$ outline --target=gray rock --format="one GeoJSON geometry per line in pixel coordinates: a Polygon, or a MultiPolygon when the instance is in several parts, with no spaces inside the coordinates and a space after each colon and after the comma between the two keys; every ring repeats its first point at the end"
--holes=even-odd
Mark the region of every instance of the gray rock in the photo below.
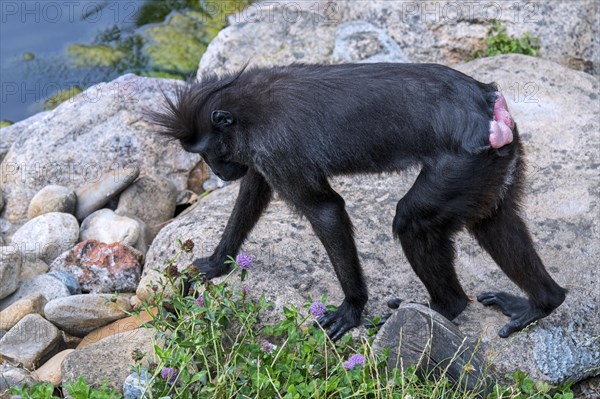
{"type": "Polygon", "coordinates": [[[332,58],[335,63],[361,63],[392,62],[405,63],[409,62],[397,43],[392,39],[388,35],[384,30],[377,28],[368,22],[360,21],[354,21],[339,25],[336,35],[335,46],[332,58]]]}
{"type": "Polygon", "coordinates": [[[489,366],[477,350],[475,345],[467,343],[467,339],[452,322],[434,311],[423,305],[412,303],[403,303],[398,309],[386,322],[379,331],[372,345],[373,351],[378,352],[389,350],[389,355],[387,363],[389,371],[395,368],[406,371],[410,365],[417,365],[417,374],[422,378],[429,378],[438,376],[442,373],[452,381],[454,385],[473,391],[480,391],[491,393],[495,380],[489,370],[489,366]],[[468,378],[465,378],[465,370],[468,370],[468,378]]]}
{"type": "Polygon", "coordinates": [[[4,398],[8,396],[1,396],[9,394],[8,390],[14,387],[33,386],[37,381],[32,377],[28,371],[18,367],[6,363],[4,364],[0,364],[0,397],[4,398]]]}
{"type": "Polygon", "coordinates": [[[78,220],[82,220],[101,208],[108,202],[131,184],[139,175],[140,171],[139,167],[135,166],[124,168],[117,171],[112,171],[103,175],[96,181],[90,182],[76,190],[78,200],[75,215],[78,220]]]}
{"type": "Polygon", "coordinates": [[[88,333],[111,322],[127,316],[127,312],[131,311],[131,307],[129,301],[129,297],[124,296],[93,294],[85,294],[59,298],[48,302],[44,309],[44,313],[47,319],[68,333],[79,337],[83,337],[88,333]]]}
{"type": "Polygon", "coordinates": [[[600,49],[595,39],[600,33],[598,21],[598,2],[594,0],[578,0],[575,7],[573,2],[537,0],[521,4],[517,8],[513,2],[503,1],[490,3],[480,2],[433,1],[409,2],[380,0],[364,2],[342,0],[336,2],[340,22],[360,20],[368,22],[386,31],[400,46],[412,62],[433,62],[451,65],[471,59],[473,51],[484,48],[487,32],[493,20],[497,20],[506,26],[508,35],[518,37],[528,32],[534,37],[539,37],[541,46],[540,57],[557,62],[565,66],[597,75],[600,74],[600,49]]]}
{"type": "Polygon", "coordinates": [[[85,92],[51,111],[36,115],[26,120],[0,130],[0,157],[5,146],[5,139],[10,142],[10,150],[4,158],[0,178],[6,206],[1,216],[0,233],[14,232],[15,228],[26,220],[28,206],[35,193],[49,184],[58,184],[74,189],[97,181],[103,174],[114,172],[119,180],[125,168],[136,166],[146,175],[168,177],[181,190],[186,189],[189,172],[201,160],[199,155],[185,152],[180,145],[154,133],[155,127],[147,123],[143,116],[144,109],[154,109],[162,99],[161,87],[168,94],[173,94],[173,87],[181,82],[158,79],[144,78],[129,74],[107,83],[102,83],[89,88],[85,92]],[[37,168],[33,160],[39,160],[40,165],[47,165],[46,169],[37,168]]]}
{"type": "Polygon", "coordinates": [[[141,231],[140,227],[137,221],[125,216],[121,216],[109,209],[101,209],[87,216],[81,225],[80,234],[80,241],[84,241],[92,239],[108,244],[117,242],[131,246],[134,246],[138,241],[141,231]]]}
{"type": "Polygon", "coordinates": [[[123,387],[123,395],[125,399],[143,399],[150,398],[150,393],[149,391],[151,386],[150,382],[152,378],[152,376],[146,369],[142,368],[140,375],[136,372],[130,374],[125,380],[123,387]]]}
{"type": "Polygon", "coordinates": [[[63,361],[61,366],[63,378],[63,383],[73,383],[80,377],[84,377],[86,381],[91,387],[100,388],[106,380],[108,387],[119,391],[123,390],[123,383],[131,373],[131,369],[134,364],[134,353],[140,351],[147,355],[139,362],[146,365],[153,352],[152,346],[154,330],[142,328],[110,336],[97,342],[69,354],[63,361]]]}
{"type": "Polygon", "coordinates": [[[17,250],[15,246],[0,246],[0,299],[7,297],[17,290],[19,283],[19,275],[21,271],[22,259],[21,253],[17,250]]]}
{"type": "Polygon", "coordinates": [[[38,258],[49,264],[59,255],[72,247],[77,243],[79,236],[79,226],[77,221],[73,215],[64,213],[52,212],[37,217],[31,220],[18,229],[12,237],[12,245],[17,246],[23,255],[30,259],[38,258]]]}
{"type": "Polygon", "coordinates": [[[163,226],[173,217],[175,210],[177,198],[177,190],[175,186],[169,179],[159,176],[154,177],[146,176],[137,180],[121,194],[119,201],[118,207],[115,212],[119,215],[134,216],[144,221],[150,230],[152,240],[163,226]]]}
{"type": "Polygon", "coordinates": [[[47,272],[49,268],[48,264],[41,260],[42,259],[22,257],[22,261],[21,270],[19,277],[19,281],[24,281],[43,274],[47,272]]]}
{"type": "Polygon", "coordinates": [[[43,308],[47,302],[44,296],[40,294],[33,294],[33,295],[19,300],[0,312],[0,330],[10,330],[21,320],[28,314],[36,313],[43,316],[43,308]]]}
{"type": "Polygon", "coordinates": [[[266,10],[262,7],[250,7],[244,14],[244,18],[224,29],[212,40],[201,59],[197,76],[199,80],[208,74],[221,74],[228,71],[236,71],[248,62],[252,65],[284,65],[296,62],[305,63],[328,63],[334,47],[336,26],[324,16],[314,12],[303,10],[298,12],[296,7],[278,3],[266,10]]]}
{"type": "Polygon", "coordinates": [[[71,295],[77,295],[82,293],[80,285],[76,277],[71,273],[65,271],[53,270],[47,274],[57,279],[66,286],[69,291],[71,295]]]}
{"type": "Polygon", "coordinates": [[[22,282],[16,292],[0,301],[0,310],[2,310],[19,300],[38,293],[42,294],[46,299],[48,301],[58,298],[69,296],[70,292],[66,286],[54,277],[43,274],[29,279],[22,282]]]}
{"type": "Polygon", "coordinates": [[[58,329],[51,323],[38,314],[29,314],[22,318],[0,341],[0,355],[13,364],[17,364],[27,369],[31,369],[46,357],[53,355],[59,344],[61,335],[58,329]]]}
{"type": "MultiPolygon", "coordinates": [[[[523,211],[540,255],[549,271],[559,284],[570,289],[565,303],[550,316],[538,322],[526,331],[506,339],[498,338],[497,331],[508,319],[496,310],[472,302],[456,320],[460,331],[469,337],[469,343],[481,340],[482,348],[501,376],[520,368],[536,379],[557,383],[581,380],[600,372],[596,359],[600,349],[600,341],[591,338],[600,336],[600,328],[597,266],[600,262],[599,219],[598,198],[600,154],[597,150],[600,118],[598,112],[598,79],[539,58],[511,55],[483,59],[459,66],[460,70],[484,82],[497,81],[504,92],[523,139],[528,162],[528,174],[523,211]],[[553,356],[570,352],[574,354],[557,363],[553,356]]],[[[241,250],[254,256],[255,266],[248,274],[247,282],[256,298],[263,293],[275,306],[265,316],[265,321],[277,320],[284,306],[304,304],[308,295],[316,299],[328,291],[330,302],[337,305],[342,301],[342,293],[326,253],[307,223],[276,197],[252,232],[241,250]]],[[[421,302],[428,300],[427,292],[403,255],[400,245],[393,239],[390,228],[397,202],[414,182],[416,171],[408,171],[400,175],[360,175],[332,179],[332,185],[346,200],[346,207],[355,227],[356,242],[370,291],[366,317],[388,313],[385,302],[394,297],[421,302]]],[[[196,243],[192,254],[183,253],[178,264],[184,269],[195,257],[209,256],[218,243],[237,195],[238,185],[232,184],[201,199],[161,231],[148,251],[144,274],[153,269],[164,270],[164,261],[173,257],[178,249],[177,239],[191,239],[196,243]]],[[[469,235],[462,233],[456,237],[457,253],[456,268],[466,292],[472,296],[483,291],[500,290],[518,293],[517,289],[469,235]]]]}
{"type": "Polygon", "coordinates": [[[27,213],[27,218],[32,219],[40,215],[52,212],[57,212],[74,214],[77,201],[77,197],[72,189],[63,186],[55,185],[50,185],[41,189],[31,200],[27,213]]]}

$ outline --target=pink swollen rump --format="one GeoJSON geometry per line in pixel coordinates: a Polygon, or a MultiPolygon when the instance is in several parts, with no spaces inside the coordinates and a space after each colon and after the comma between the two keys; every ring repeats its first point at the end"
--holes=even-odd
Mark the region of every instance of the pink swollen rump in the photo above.
{"type": "Polygon", "coordinates": [[[512,142],[513,138],[512,130],[514,126],[513,120],[508,111],[506,102],[504,97],[500,92],[496,92],[497,98],[494,107],[494,120],[490,122],[490,133],[489,140],[492,148],[500,148],[512,142]]]}

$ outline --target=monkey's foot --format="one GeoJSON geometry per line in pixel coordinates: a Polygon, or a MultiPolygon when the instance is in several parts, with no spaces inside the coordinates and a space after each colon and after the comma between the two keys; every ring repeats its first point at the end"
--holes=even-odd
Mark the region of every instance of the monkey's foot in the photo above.
{"type": "Polygon", "coordinates": [[[527,299],[503,292],[486,292],[477,296],[477,300],[485,306],[490,306],[494,305],[499,307],[504,315],[508,316],[512,319],[500,329],[498,333],[500,337],[505,338],[513,333],[521,330],[530,324],[548,315],[540,309],[532,307],[527,299]]]}
{"type": "Polygon", "coordinates": [[[201,275],[205,278],[209,280],[226,274],[230,271],[229,265],[225,264],[225,260],[216,260],[210,256],[206,258],[201,258],[195,259],[192,263],[198,270],[201,275]]]}
{"type": "Polygon", "coordinates": [[[327,334],[334,342],[340,339],[346,332],[360,324],[362,309],[357,309],[343,301],[336,311],[330,312],[329,311],[324,315],[317,319],[318,324],[323,328],[327,330],[327,334]]]}

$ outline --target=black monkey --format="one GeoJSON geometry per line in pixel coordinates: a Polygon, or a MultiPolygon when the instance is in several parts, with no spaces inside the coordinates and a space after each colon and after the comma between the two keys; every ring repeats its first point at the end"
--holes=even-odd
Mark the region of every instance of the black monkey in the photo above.
{"type": "Polygon", "coordinates": [[[222,180],[242,179],[238,198],[220,242],[211,256],[193,261],[209,279],[227,273],[226,256],[235,255],[270,201],[274,191],[306,217],[328,253],[345,296],[338,309],[321,317],[319,321],[334,341],[358,324],[368,296],[353,236],[353,228],[344,206],[344,199],[329,186],[328,177],[338,174],[399,171],[413,165],[421,165],[421,171],[412,188],[398,203],[392,227],[412,267],[430,293],[430,307],[452,320],[466,307],[468,299],[457,278],[453,265],[455,254],[453,236],[465,226],[507,275],[529,296],[525,299],[502,292],[481,294],[477,299],[485,305],[496,305],[511,319],[498,333],[503,338],[548,315],[564,301],[566,291],[551,278],[535,250],[529,232],[518,212],[524,177],[523,151],[516,128],[502,96],[495,85],[482,83],[451,68],[433,64],[381,64],[315,65],[298,65],[270,68],[253,68],[222,77],[213,76],[178,90],[175,100],[166,99],[166,108],[149,116],[170,136],[179,140],[185,150],[199,154],[222,180]]]}

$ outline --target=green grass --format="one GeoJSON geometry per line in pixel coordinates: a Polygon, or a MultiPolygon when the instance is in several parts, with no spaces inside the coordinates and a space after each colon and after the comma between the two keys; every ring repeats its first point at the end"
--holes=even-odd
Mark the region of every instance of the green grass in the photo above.
{"type": "MultiPolygon", "coordinates": [[[[309,312],[310,303],[300,308],[290,305],[284,308],[282,320],[274,324],[260,323],[265,311],[272,306],[262,295],[259,300],[251,300],[245,280],[251,269],[241,270],[239,264],[231,257],[232,272],[219,283],[204,281],[191,288],[183,283],[196,276],[197,271],[192,265],[181,273],[176,266],[180,253],[192,251],[193,242],[180,243],[181,249],[167,264],[163,279],[153,287],[153,295],[145,302],[142,310],[150,311],[156,305],[159,310],[146,327],[155,329],[152,361],[147,364],[136,366],[135,372],[151,374],[145,394],[147,398],[176,399],[282,398],[287,399],[321,398],[476,399],[480,392],[459,390],[460,382],[454,383],[438,370],[428,379],[419,378],[416,365],[403,370],[387,368],[387,353],[373,353],[371,345],[375,331],[370,329],[368,336],[356,341],[347,333],[339,342],[333,343],[322,329],[314,323],[315,317],[309,312]],[[362,355],[365,362],[350,369],[346,363],[352,355],[362,355]]],[[[516,399],[573,399],[570,386],[554,387],[547,384],[538,384],[518,370],[510,376],[513,382],[510,386],[495,385],[489,399],[509,398],[516,399]]],[[[24,398],[43,399],[51,398],[51,388],[38,385],[30,390],[13,391],[24,398]]],[[[73,397],[77,399],[119,398],[109,391],[73,397]]],[[[326,303],[326,296],[315,302],[326,303]]],[[[84,383],[79,391],[86,392],[84,383]]]]}
{"type": "Polygon", "coordinates": [[[478,50],[473,53],[473,58],[489,57],[502,54],[509,54],[513,53],[534,56],[538,56],[540,51],[539,38],[531,37],[530,33],[526,33],[520,38],[511,37],[507,34],[506,29],[499,21],[494,20],[489,28],[485,42],[487,46],[482,50],[478,50]]]}

